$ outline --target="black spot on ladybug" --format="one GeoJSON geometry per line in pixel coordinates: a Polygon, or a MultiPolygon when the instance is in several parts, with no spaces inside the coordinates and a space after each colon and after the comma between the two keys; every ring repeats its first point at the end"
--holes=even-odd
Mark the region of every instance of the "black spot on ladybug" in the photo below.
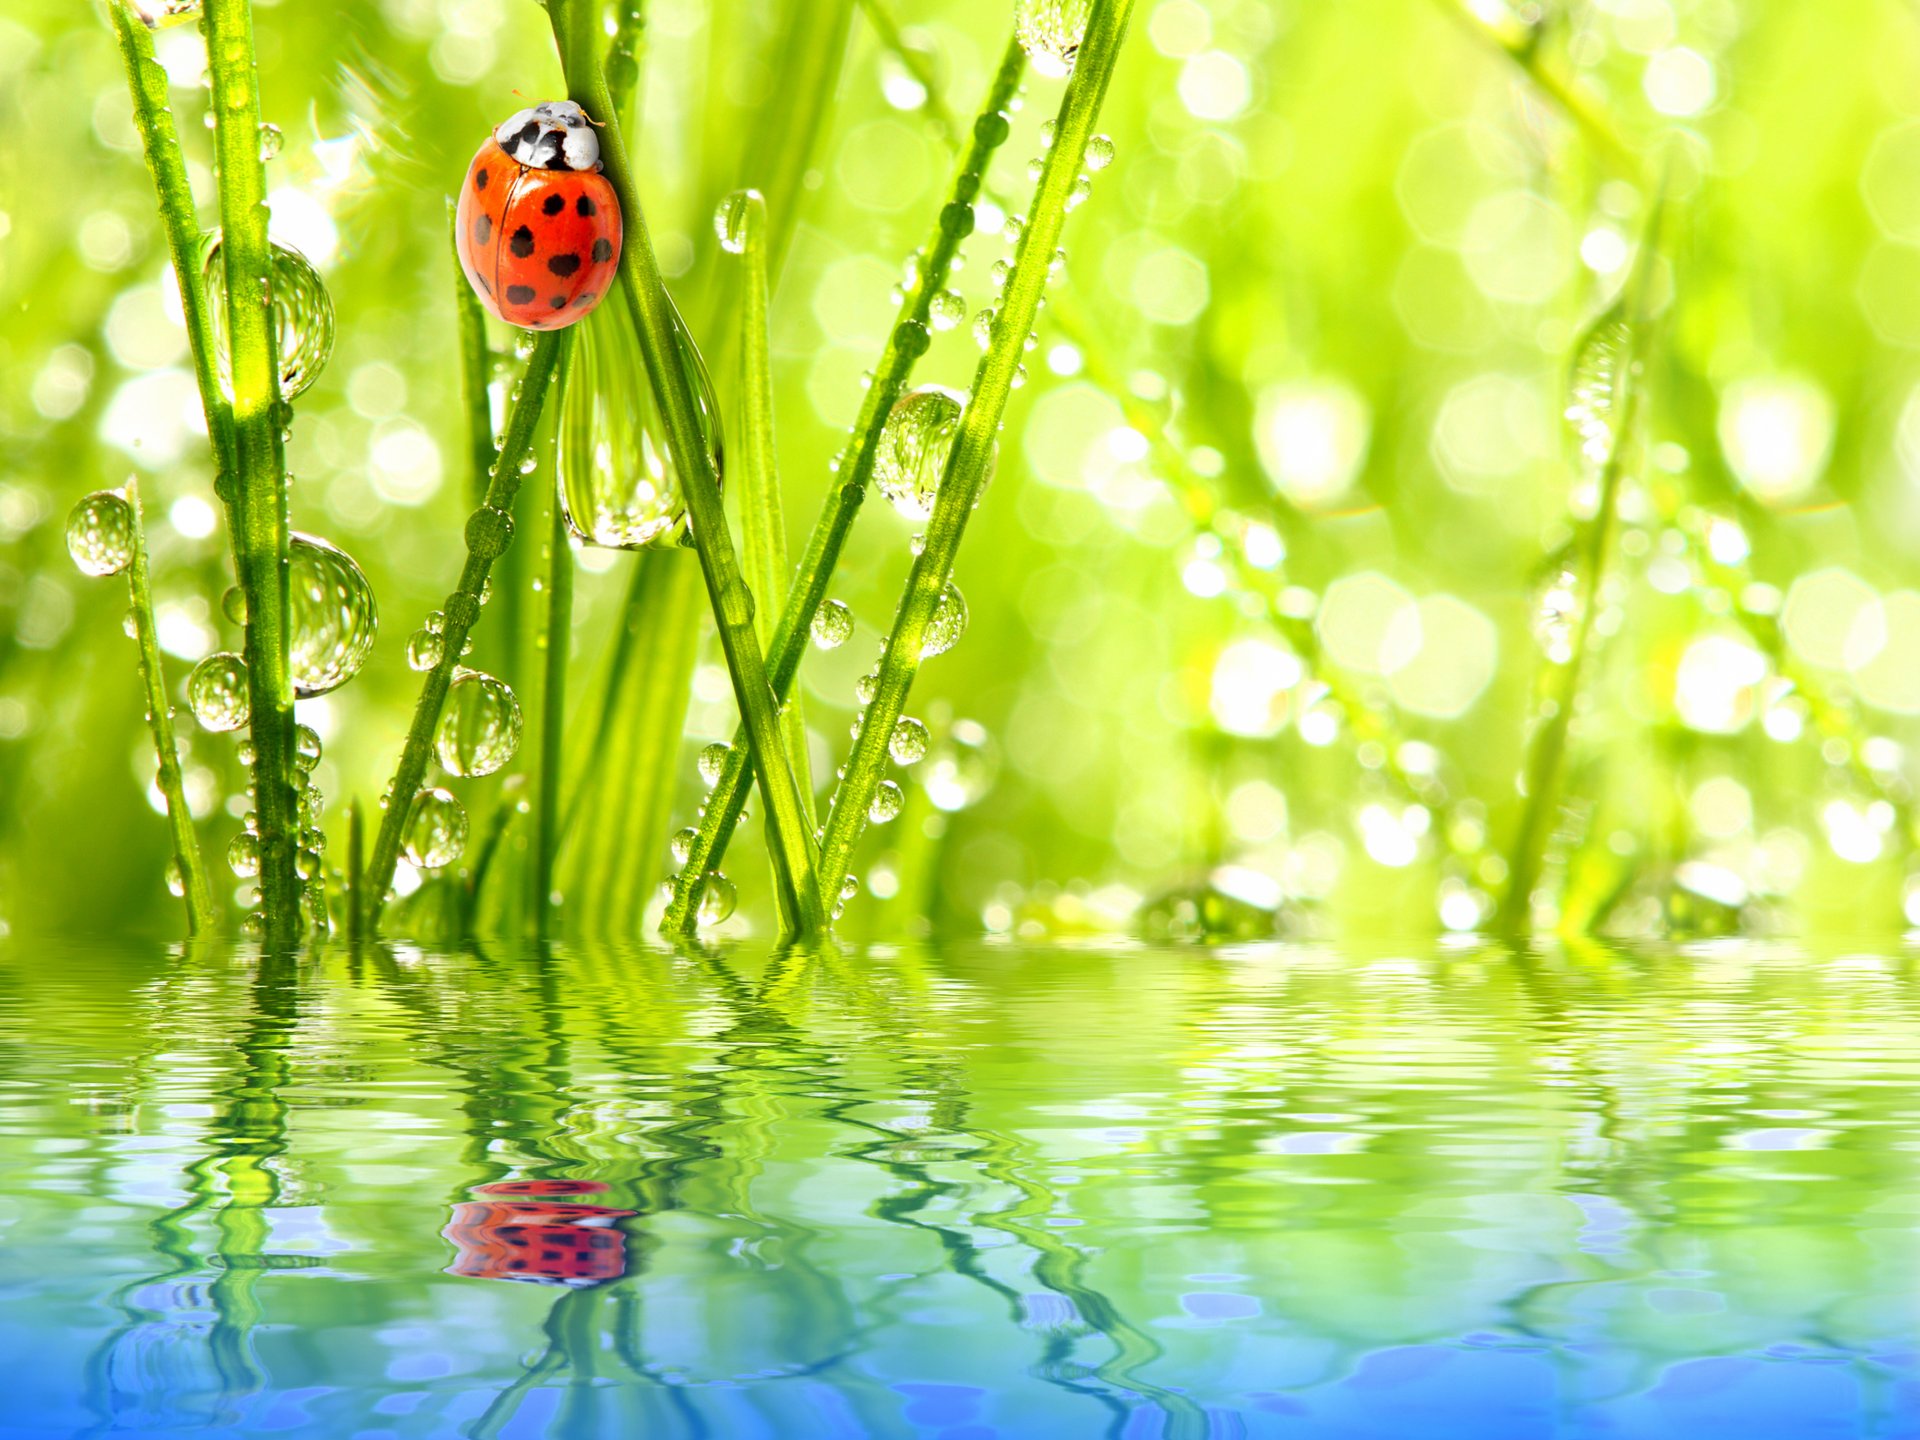
{"type": "Polygon", "coordinates": [[[506,298],[509,303],[518,305],[531,303],[535,298],[535,291],[533,287],[524,285],[509,285],[506,290],[506,298]]]}
{"type": "Polygon", "coordinates": [[[525,258],[532,255],[535,245],[533,233],[528,226],[523,225],[514,231],[510,239],[510,249],[516,257],[525,258]]]}
{"type": "Polygon", "coordinates": [[[596,212],[597,208],[590,196],[583,194],[576,199],[576,210],[578,215],[582,217],[592,217],[596,212]]]}
{"type": "Polygon", "coordinates": [[[489,243],[492,235],[492,222],[490,216],[482,212],[475,220],[473,224],[473,233],[476,243],[483,245],[489,243]]]}
{"type": "Polygon", "coordinates": [[[613,249],[609,240],[604,237],[595,240],[591,253],[592,260],[597,263],[609,260],[613,257],[613,249]]]}
{"type": "Polygon", "coordinates": [[[563,195],[556,193],[547,196],[542,207],[544,213],[549,216],[557,215],[563,211],[566,203],[563,195]]]}
{"type": "Polygon", "coordinates": [[[578,306],[585,306],[590,305],[597,299],[595,292],[588,291],[582,293],[576,297],[573,303],[578,306]]]}
{"type": "Polygon", "coordinates": [[[488,169],[482,168],[477,171],[475,178],[475,190],[484,191],[489,183],[490,175],[488,169]]]}
{"type": "Polygon", "coordinates": [[[551,298],[551,308],[558,310],[564,308],[567,303],[567,297],[563,295],[558,295],[551,298]]]}
{"type": "Polygon", "coordinates": [[[581,264],[579,255],[571,253],[552,256],[547,263],[550,271],[557,276],[568,277],[577,272],[581,264]]]}

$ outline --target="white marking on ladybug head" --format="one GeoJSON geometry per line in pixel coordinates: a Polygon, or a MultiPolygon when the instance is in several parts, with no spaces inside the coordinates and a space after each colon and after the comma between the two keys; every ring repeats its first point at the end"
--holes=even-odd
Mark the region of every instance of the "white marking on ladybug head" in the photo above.
{"type": "Polygon", "coordinates": [[[532,168],[578,171],[597,171],[601,168],[599,139],[593,125],[579,105],[573,101],[545,102],[514,114],[494,130],[495,141],[512,159],[532,168]]]}

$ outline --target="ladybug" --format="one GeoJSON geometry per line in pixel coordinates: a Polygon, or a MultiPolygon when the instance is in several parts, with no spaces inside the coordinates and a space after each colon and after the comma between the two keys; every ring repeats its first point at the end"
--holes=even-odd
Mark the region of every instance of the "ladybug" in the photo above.
{"type": "Polygon", "coordinates": [[[483,143],[468,170],[456,210],[456,248],[466,277],[491,315],[513,326],[540,331],[562,329],[585,317],[603,299],[616,274],[624,231],[617,197],[601,169],[599,140],[593,123],[574,101],[541,103],[511,116],[483,143]]]}
{"type": "Polygon", "coordinates": [[[536,1180],[480,1185],[472,1193],[487,1198],[456,1204],[442,1236],[455,1244],[458,1254],[446,1273],[469,1277],[588,1287],[621,1277],[626,1272],[626,1237],[613,1223],[636,1213],[631,1210],[550,1198],[605,1192],[607,1185],[592,1181],[536,1180]]]}

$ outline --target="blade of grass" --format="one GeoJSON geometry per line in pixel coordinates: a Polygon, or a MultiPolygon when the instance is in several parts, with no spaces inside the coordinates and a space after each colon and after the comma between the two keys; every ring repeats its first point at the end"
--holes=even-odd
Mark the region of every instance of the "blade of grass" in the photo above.
{"type": "Polygon", "coordinates": [[[494,562],[512,542],[511,509],[522,479],[521,470],[561,358],[572,342],[570,329],[539,334],[522,375],[483,505],[472,511],[465,528],[466,556],[458,584],[444,605],[440,656],[425,678],[393,780],[388,787],[366,886],[368,930],[375,931],[391,885],[413,801],[425,778],[436,729],[455,668],[481,611],[480,597],[494,562]]]}
{"type": "MultiPolygon", "coordinates": [[[[756,629],[763,647],[771,651],[778,622],[771,598],[786,594],[790,580],[783,506],[774,435],[774,402],[770,347],[766,201],[757,191],[743,191],[728,201],[730,230],[737,210],[737,238],[746,274],[740,326],[740,437],[735,450],[742,478],[743,549],[746,571],[757,595],[768,600],[756,610],[756,629]]],[[[804,711],[798,697],[789,697],[782,709],[782,720],[809,833],[817,826],[804,711]]]]}
{"type": "Polygon", "coordinates": [[[822,895],[836,897],[849,869],[853,847],[866,825],[868,808],[888,762],[888,742],[917,674],[924,634],[947,583],[969,516],[992,465],[1001,420],[1049,277],[1050,266],[1081,174],[1085,152],[1118,56],[1134,0],[1095,0],[1059,112],[1025,231],[997,310],[989,345],[979,365],[940,484],[920,555],[916,556],[881,662],[876,696],[867,711],[827,819],[820,866],[822,895]]]}
{"type": "Polygon", "coordinates": [[[350,944],[358,945],[364,937],[366,911],[365,894],[364,814],[359,799],[355,798],[349,804],[347,812],[348,828],[347,862],[345,875],[348,937],[350,944]]]}
{"type": "Polygon", "coordinates": [[[174,860],[179,870],[189,935],[202,935],[212,928],[215,916],[211,885],[185,795],[172,708],[156,632],[144,519],[136,481],[130,480],[124,490],[132,511],[132,557],[128,569],[128,582],[148,721],[156,751],[158,784],[165,800],[174,860]]]}
{"type": "MultiPolygon", "coordinates": [[[[771,677],[778,697],[788,696],[809,641],[812,623],[822,603],[869,484],[886,419],[929,344],[929,311],[934,296],[947,286],[957,252],[973,228],[972,200],[977,196],[991,155],[1008,135],[1004,112],[1013,101],[1025,69],[1025,53],[1016,42],[1010,42],[994,77],[930,239],[920,252],[914,281],[902,299],[896,323],[865,396],[849,442],[835,462],[836,481],[816,522],[775,631],[770,652],[771,677]]],[[[737,739],[708,798],[688,862],[682,869],[662,925],[664,933],[689,935],[695,927],[699,877],[719,866],[745,803],[747,769],[737,739]]]]}
{"type": "Polygon", "coordinates": [[[1598,506],[1583,535],[1578,574],[1579,591],[1568,659],[1550,671],[1539,724],[1529,744],[1523,772],[1524,810],[1509,854],[1507,884],[1494,920],[1497,931],[1518,936],[1530,929],[1533,897],[1557,817],[1568,738],[1590,652],[1606,566],[1611,554],[1619,492],[1644,390],[1642,375],[1653,331],[1652,282],[1665,206],[1664,188],[1649,212],[1636,261],[1615,312],[1626,319],[1629,336],[1612,402],[1612,432],[1609,449],[1600,466],[1598,506]]]}
{"type": "Polygon", "coordinates": [[[671,305],[664,288],[599,56],[601,34],[593,6],[574,0],[550,0],[549,13],[572,98],[600,120],[604,170],[621,202],[626,233],[620,263],[622,297],[640,333],[644,362],[668,430],[667,442],[683,481],[692,530],[737,701],[746,723],[760,788],[778,839],[773,854],[780,890],[788,899],[802,936],[821,932],[826,924],[814,878],[815,860],[811,830],[806,828],[762,651],[753,628],[754,599],[740,571],[689,381],[681,361],[671,305]]]}
{"type": "Polygon", "coordinates": [[[224,478],[234,495],[236,568],[246,603],[244,650],[249,676],[254,798],[259,833],[262,936],[271,948],[289,948],[303,930],[302,901],[305,887],[295,867],[300,821],[294,770],[295,727],[290,659],[289,522],[277,338],[271,310],[273,274],[261,147],[261,113],[249,0],[206,0],[204,15],[212,94],[230,363],[234,469],[224,478]]]}
{"type": "MultiPolygon", "coordinates": [[[[560,836],[560,803],[563,780],[566,686],[571,647],[575,567],[569,532],[555,485],[548,485],[549,530],[545,630],[540,642],[544,649],[540,751],[531,889],[532,915],[536,937],[546,939],[554,919],[554,877],[560,836]]],[[[559,385],[564,390],[571,357],[562,357],[559,385]]]]}
{"type": "Polygon", "coordinates": [[[453,271],[461,365],[461,398],[466,421],[469,472],[470,504],[483,504],[494,453],[493,427],[489,394],[493,354],[488,342],[484,310],[462,270],[451,231],[456,211],[455,202],[449,197],[447,206],[454,259],[453,271]]]}

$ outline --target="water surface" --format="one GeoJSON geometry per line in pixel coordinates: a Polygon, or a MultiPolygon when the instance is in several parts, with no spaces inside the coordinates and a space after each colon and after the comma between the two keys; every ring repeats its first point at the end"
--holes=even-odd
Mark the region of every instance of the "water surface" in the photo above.
{"type": "Polygon", "coordinates": [[[1920,1026],[1910,957],[1731,946],[1662,954],[1449,952],[1400,955],[1265,946],[1225,952],[968,947],[794,959],[754,953],[368,949],[265,964],[246,952],[13,942],[0,954],[0,1434],[348,1437],[1080,1437],[1741,1437],[1920,1437],[1920,1026]]]}

